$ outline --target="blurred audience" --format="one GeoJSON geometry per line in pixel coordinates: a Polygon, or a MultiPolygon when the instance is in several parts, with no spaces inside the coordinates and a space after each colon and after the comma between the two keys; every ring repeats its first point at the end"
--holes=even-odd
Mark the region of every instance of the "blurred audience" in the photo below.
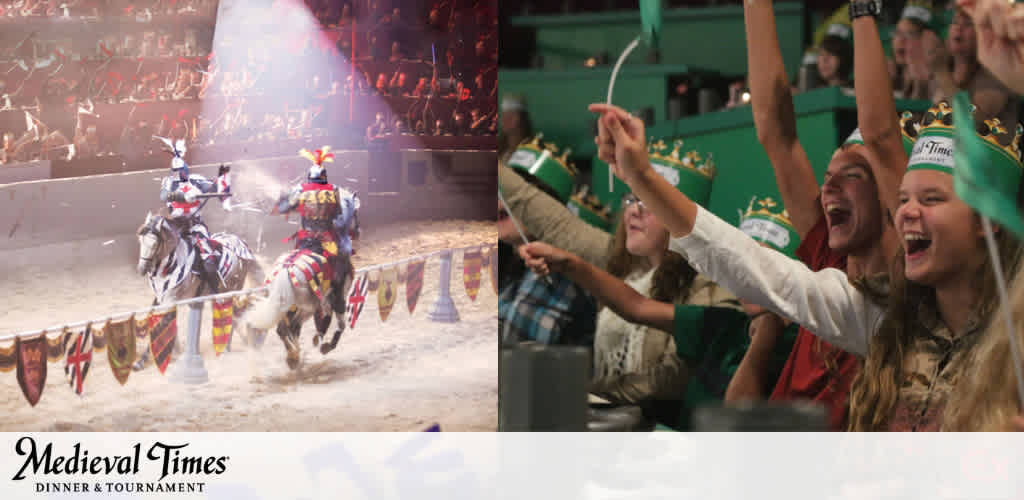
{"type": "Polygon", "coordinates": [[[218,0],[159,0],[143,3],[124,0],[80,0],[59,4],[51,1],[25,0],[20,2],[0,1],[0,26],[4,26],[8,46],[0,46],[0,133],[5,138],[2,163],[48,158],[63,159],[115,154],[136,155],[152,152],[152,135],[167,135],[203,145],[321,136],[345,130],[365,130],[377,109],[385,111],[385,130],[433,135],[436,115],[459,116],[465,134],[496,134],[490,127],[471,124],[467,117],[474,108],[481,118],[495,109],[496,78],[473,78],[493,69],[497,45],[491,30],[496,12],[495,2],[438,2],[425,4],[403,0],[363,3],[338,0],[303,0],[322,30],[302,41],[282,36],[281,1],[246,4],[246,25],[270,27],[254,37],[235,39],[222,35],[213,46],[218,0]],[[341,67],[319,64],[333,53],[345,58],[341,67]],[[435,31],[430,13],[443,29],[435,31]],[[131,23],[110,24],[115,19],[127,19],[131,23]],[[66,20],[54,29],[52,19],[66,20]],[[351,77],[352,62],[360,77],[351,77]]]}

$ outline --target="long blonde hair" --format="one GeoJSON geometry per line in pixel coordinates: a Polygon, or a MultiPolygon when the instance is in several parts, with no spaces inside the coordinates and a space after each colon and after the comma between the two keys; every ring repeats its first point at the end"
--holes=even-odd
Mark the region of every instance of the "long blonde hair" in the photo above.
{"type": "MultiPolygon", "coordinates": [[[[862,368],[851,386],[849,431],[871,431],[884,430],[898,397],[903,378],[904,359],[909,349],[914,336],[913,326],[917,320],[918,309],[923,301],[934,300],[934,288],[920,285],[906,280],[903,265],[903,253],[901,252],[892,267],[892,281],[886,311],[878,332],[872,338],[862,368]]],[[[992,319],[997,303],[995,280],[987,276],[977,281],[977,291],[974,308],[986,331],[980,342],[989,342],[992,330],[985,325],[1001,323],[992,319]]],[[[1009,273],[1016,273],[1019,246],[1013,237],[1003,231],[995,236],[1003,267],[1009,273]]],[[[987,252],[980,270],[991,268],[987,252]]],[[[957,405],[949,401],[946,407],[947,415],[957,405]]],[[[969,363],[965,365],[980,370],[985,369],[969,363]]],[[[971,353],[976,353],[980,350],[976,344],[971,353]]]]}
{"type": "MultiPolygon", "coordinates": [[[[1010,422],[1021,410],[1008,336],[1000,308],[996,313],[968,361],[969,371],[954,388],[947,404],[943,418],[942,431],[1006,431],[1011,429],[1010,422]]],[[[1024,266],[1020,266],[1011,281],[1009,306],[1017,332],[1017,346],[1024,346],[1024,266]]]]}

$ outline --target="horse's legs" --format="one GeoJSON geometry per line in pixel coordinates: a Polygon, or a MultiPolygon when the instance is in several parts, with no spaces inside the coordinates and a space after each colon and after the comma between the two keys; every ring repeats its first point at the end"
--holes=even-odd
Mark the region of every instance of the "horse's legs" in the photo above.
{"type": "MultiPolygon", "coordinates": [[[[343,280],[343,285],[338,289],[331,291],[335,294],[333,304],[334,312],[337,318],[338,329],[336,329],[330,342],[324,343],[320,346],[321,353],[325,355],[334,349],[346,327],[346,322],[345,315],[346,311],[344,298],[349,290],[353,281],[351,272],[346,272],[346,276],[343,280]]],[[[350,271],[350,268],[345,270],[350,271]]]]}
{"type": "Polygon", "coordinates": [[[329,328],[332,318],[330,310],[324,311],[319,308],[314,314],[314,320],[317,332],[317,334],[313,336],[313,345],[317,346],[329,328]]]}
{"type": "Polygon", "coordinates": [[[309,313],[300,312],[297,307],[293,307],[287,314],[286,318],[281,321],[277,327],[277,332],[282,339],[287,350],[286,361],[290,369],[296,369],[300,361],[300,354],[299,337],[302,325],[306,319],[308,319],[309,313]]]}
{"type": "Polygon", "coordinates": [[[330,341],[322,343],[320,347],[321,353],[326,355],[336,347],[339,340],[346,327],[345,320],[345,310],[341,309],[340,311],[335,311],[335,315],[337,319],[338,328],[335,331],[330,341]]]}

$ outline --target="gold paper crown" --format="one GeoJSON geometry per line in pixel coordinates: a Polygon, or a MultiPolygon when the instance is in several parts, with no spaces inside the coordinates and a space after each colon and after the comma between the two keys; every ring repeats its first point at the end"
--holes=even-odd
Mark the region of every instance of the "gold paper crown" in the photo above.
{"type": "Polygon", "coordinates": [[[583,184],[578,191],[573,194],[570,198],[580,204],[590,209],[600,216],[606,219],[610,217],[610,211],[608,207],[603,205],[597,197],[589,192],[589,186],[583,184]]]}
{"type": "Polygon", "coordinates": [[[920,135],[924,135],[929,131],[936,131],[940,130],[947,131],[948,134],[952,134],[953,128],[953,112],[952,108],[947,101],[942,101],[933,105],[923,116],[918,130],[920,135]]]}
{"type": "Polygon", "coordinates": [[[901,115],[899,122],[902,135],[912,141],[914,141],[920,135],[921,125],[921,119],[912,112],[910,111],[904,111],[901,115]]]}
{"type": "Polygon", "coordinates": [[[568,157],[571,152],[571,148],[566,148],[561,157],[556,156],[559,148],[554,143],[548,142],[542,142],[543,132],[539,132],[526,144],[539,151],[548,150],[551,154],[551,158],[558,162],[562,165],[574,176],[578,175],[578,171],[573,163],[570,163],[568,157]]]}
{"type": "Polygon", "coordinates": [[[696,151],[692,150],[680,155],[680,151],[684,142],[680,139],[673,140],[673,149],[667,154],[664,152],[668,151],[668,146],[661,138],[657,141],[649,144],[648,148],[649,156],[664,162],[694,171],[708,178],[714,178],[716,174],[716,168],[711,153],[704,157],[696,151]]]}
{"type": "Polygon", "coordinates": [[[1004,152],[1018,163],[1022,161],[1022,152],[1020,146],[1020,141],[1024,128],[1018,123],[1012,133],[1002,124],[998,118],[984,120],[984,122],[976,127],[978,135],[984,140],[1004,152]]]}
{"type": "MultiPolygon", "coordinates": [[[[1019,123],[1012,132],[997,118],[984,119],[981,123],[972,124],[979,137],[1005,153],[1009,157],[1018,162],[1022,160],[1022,152],[1020,146],[1020,140],[1024,130],[1019,123]]],[[[917,130],[917,137],[931,130],[948,131],[951,135],[953,128],[953,110],[947,101],[941,101],[930,108],[922,118],[920,124],[912,126],[917,130]]],[[[911,125],[903,123],[905,119],[901,119],[901,125],[905,133],[911,125]]],[[[973,118],[977,110],[976,106],[971,105],[970,112],[973,118]]],[[[903,117],[908,116],[908,111],[903,117]]]]}
{"type": "Polygon", "coordinates": [[[745,213],[742,218],[744,220],[753,216],[759,216],[768,218],[776,221],[790,228],[794,227],[789,217],[788,210],[784,209],[780,212],[771,212],[773,208],[780,205],[770,197],[758,199],[755,195],[751,200],[745,213]],[[755,204],[759,207],[755,210],[755,204]]]}

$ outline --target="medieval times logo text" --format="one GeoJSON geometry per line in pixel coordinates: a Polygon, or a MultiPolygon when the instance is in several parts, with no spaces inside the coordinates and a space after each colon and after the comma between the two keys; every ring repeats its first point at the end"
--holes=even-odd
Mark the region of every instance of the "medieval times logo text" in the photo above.
{"type": "Polygon", "coordinates": [[[42,447],[31,437],[22,437],[15,444],[15,454],[26,459],[12,479],[18,481],[34,479],[34,491],[41,493],[204,493],[205,482],[194,482],[195,476],[221,475],[226,471],[229,457],[225,456],[215,457],[191,456],[185,451],[189,444],[169,444],[157,442],[145,449],[141,443],[133,444],[123,455],[103,456],[92,455],[78,442],[64,453],[55,450],[51,442],[42,447]],[[140,480],[139,473],[153,477],[142,470],[155,470],[158,466],[160,472],[157,481],[140,480]],[[74,476],[101,476],[102,480],[74,478],[74,476]]]}

